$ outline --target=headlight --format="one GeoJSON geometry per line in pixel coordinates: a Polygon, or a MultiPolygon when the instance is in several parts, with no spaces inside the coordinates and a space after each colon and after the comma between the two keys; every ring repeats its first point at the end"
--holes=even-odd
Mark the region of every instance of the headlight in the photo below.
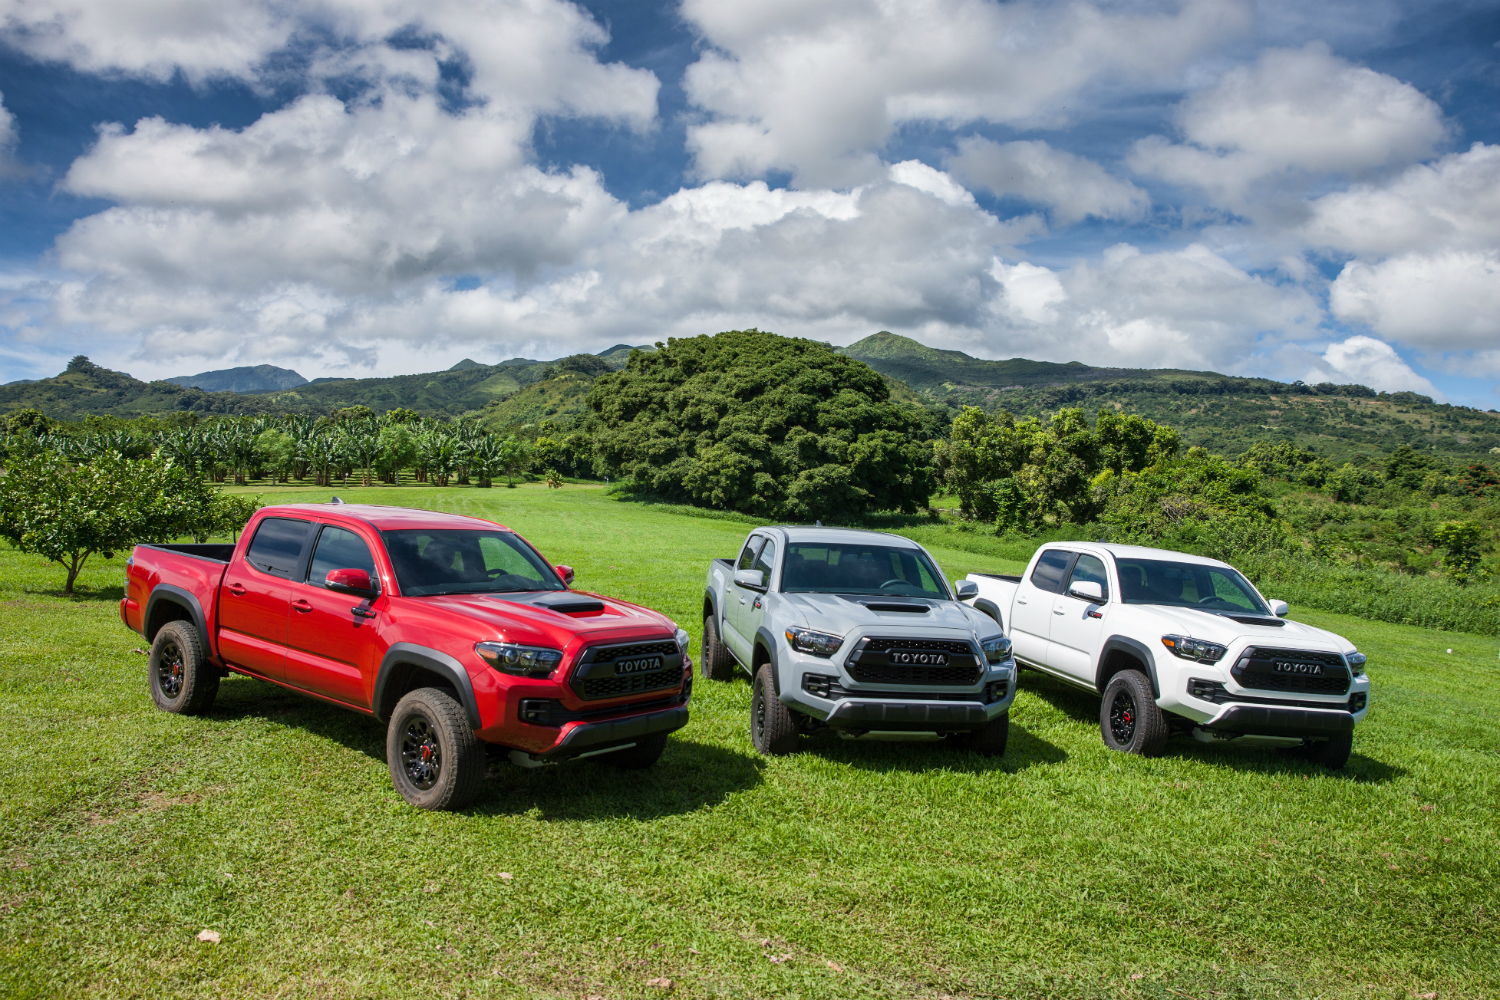
{"type": "Polygon", "coordinates": [[[984,640],[981,644],[987,661],[991,664],[997,664],[1002,663],[1010,659],[1011,655],[1012,644],[1008,637],[1000,636],[984,640]]]}
{"type": "Polygon", "coordinates": [[[1178,657],[1192,660],[1214,662],[1223,657],[1228,650],[1224,645],[1173,635],[1164,635],[1160,641],[1178,657]]]}
{"type": "Polygon", "coordinates": [[[684,629],[678,628],[675,633],[674,638],[681,653],[686,654],[688,650],[690,642],[690,638],[688,634],[684,629]]]}
{"type": "Polygon", "coordinates": [[[1348,653],[1344,655],[1350,669],[1351,677],[1362,677],[1365,671],[1364,665],[1366,661],[1366,655],[1357,651],[1348,653]]]}
{"type": "Polygon", "coordinates": [[[790,628],[785,630],[786,640],[798,651],[825,658],[830,657],[843,643],[842,637],[800,628],[790,628]]]}
{"type": "Polygon", "coordinates": [[[482,642],[475,645],[475,652],[493,667],[508,674],[541,677],[549,675],[561,662],[562,654],[559,650],[542,647],[533,647],[501,642],[482,642]]]}

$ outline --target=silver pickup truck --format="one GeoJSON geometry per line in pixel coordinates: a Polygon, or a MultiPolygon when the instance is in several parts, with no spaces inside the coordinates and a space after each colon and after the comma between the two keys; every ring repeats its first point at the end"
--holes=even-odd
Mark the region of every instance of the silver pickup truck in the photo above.
{"type": "Polygon", "coordinates": [[[776,756],[796,750],[800,735],[826,726],[852,736],[873,732],[935,733],[984,755],[1000,756],[1008,737],[1008,710],[1015,696],[1015,665],[1008,640],[994,619],[959,602],[977,592],[974,583],[961,582],[955,595],[925,548],[906,538],[879,532],[837,528],[770,526],[751,531],[736,560],[715,559],[709,568],[704,599],[703,676],[709,680],[732,680],[738,666],[752,678],[751,740],[759,752],[776,756]]]}

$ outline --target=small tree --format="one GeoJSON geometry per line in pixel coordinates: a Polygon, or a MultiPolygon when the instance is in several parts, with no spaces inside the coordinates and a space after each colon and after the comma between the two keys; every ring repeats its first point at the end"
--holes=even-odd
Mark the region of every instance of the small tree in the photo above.
{"type": "Polygon", "coordinates": [[[165,541],[189,532],[190,527],[206,517],[216,495],[212,487],[174,463],[160,458],[133,460],[105,456],[87,465],[68,465],[54,455],[41,455],[16,464],[0,484],[0,533],[23,552],[39,554],[66,570],[65,594],[72,595],[78,574],[94,552],[111,555],[136,543],[165,541]]]}
{"type": "Polygon", "coordinates": [[[1437,526],[1433,532],[1434,539],[1445,552],[1442,558],[1443,570],[1448,577],[1461,585],[1468,583],[1480,561],[1480,526],[1473,522],[1447,522],[1437,526]]]}

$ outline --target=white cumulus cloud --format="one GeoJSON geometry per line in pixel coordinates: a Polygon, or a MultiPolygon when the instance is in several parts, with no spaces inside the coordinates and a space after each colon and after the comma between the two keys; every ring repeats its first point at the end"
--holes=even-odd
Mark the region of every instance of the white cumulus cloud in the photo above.
{"type": "Polygon", "coordinates": [[[1442,394],[1425,378],[1416,373],[1388,343],[1367,336],[1357,335],[1329,345],[1314,368],[1306,377],[1307,382],[1332,381],[1343,384],[1354,383],[1365,385],[1378,391],[1416,391],[1442,399],[1442,394]]]}
{"type": "Polygon", "coordinates": [[[1373,264],[1353,261],[1346,265],[1330,289],[1330,305],[1335,315],[1348,322],[1365,324],[1385,338],[1434,350],[1469,350],[1491,348],[1500,340],[1500,252],[1452,251],[1404,254],[1373,264]]]}
{"type": "Polygon", "coordinates": [[[946,168],[972,186],[988,190],[998,197],[1012,196],[1046,207],[1054,221],[1066,225],[1089,217],[1133,221],[1143,218],[1151,205],[1146,191],[1110,175],[1102,166],[1090,160],[1056,149],[1041,141],[1018,141],[1002,144],[973,135],[957,142],[958,153],[947,160],[946,168]]]}
{"type": "Polygon", "coordinates": [[[1381,168],[1404,166],[1427,157],[1448,136],[1440,107],[1407,83],[1336,57],[1320,42],[1299,49],[1268,49],[1253,66],[1232,68],[1215,83],[1188,97],[1177,109],[1176,122],[1186,142],[1174,143],[1159,135],[1138,141],[1128,161],[1137,172],[1206,190],[1223,205],[1239,206],[1256,183],[1271,181],[1305,183],[1309,177],[1357,175],[1381,168]]]}
{"type": "Polygon", "coordinates": [[[745,3],[738,0],[684,0],[680,10],[709,46],[683,80],[690,102],[711,118],[689,128],[687,142],[704,177],[760,176],[772,170],[790,171],[801,186],[846,186],[871,180],[883,171],[876,155],[898,126],[909,121],[1059,124],[1068,118],[1064,106],[1084,88],[1101,80],[1165,80],[1206,49],[1249,28],[1250,6],[1237,0],[1184,0],[1160,10],[1139,10],[1104,4],[993,3],[988,0],[809,0],[745,3]]]}

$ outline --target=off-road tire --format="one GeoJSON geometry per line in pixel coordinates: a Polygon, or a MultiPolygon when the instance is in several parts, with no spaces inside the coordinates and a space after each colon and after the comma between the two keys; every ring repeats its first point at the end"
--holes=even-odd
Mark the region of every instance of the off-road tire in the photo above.
{"type": "Polygon", "coordinates": [[[1303,750],[1307,759],[1330,770],[1340,770],[1345,766],[1352,752],[1352,733],[1345,733],[1322,740],[1305,744],[1303,750]]]}
{"type": "Polygon", "coordinates": [[[949,738],[950,743],[957,748],[968,750],[986,757],[1001,757],[1005,752],[1008,740],[1009,717],[1007,712],[991,720],[982,728],[974,731],[953,733],[949,738]]]}
{"type": "Polygon", "coordinates": [[[418,688],[401,697],[389,720],[386,744],[388,767],[395,789],[410,805],[429,810],[461,809],[472,803],[481,789],[486,769],[485,747],[474,733],[464,710],[450,694],[436,688],[418,688]]]}
{"type": "Polygon", "coordinates": [[[1170,732],[1167,720],[1155,702],[1150,682],[1145,674],[1137,670],[1123,670],[1112,677],[1104,692],[1100,713],[1101,736],[1109,749],[1142,756],[1155,756],[1162,752],[1170,732]]]}
{"type": "Polygon", "coordinates": [[[735,676],[735,662],[720,638],[714,616],[707,616],[704,623],[700,670],[704,679],[712,681],[732,681],[735,676]]]}
{"type": "Polygon", "coordinates": [[[758,671],[752,684],[751,731],[752,744],[759,753],[770,756],[779,756],[794,752],[799,746],[799,728],[792,714],[776,694],[770,664],[764,664],[758,671]]]}
{"type": "Polygon", "coordinates": [[[215,699],[220,683],[219,668],[207,662],[198,631],[191,622],[177,620],[164,625],[155,636],[148,659],[148,684],[153,702],[162,710],[178,714],[193,715],[207,711],[215,699]]]}
{"type": "Polygon", "coordinates": [[[654,733],[642,737],[632,746],[626,749],[600,755],[590,759],[623,770],[639,770],[651,767],[658,761],[665,749],[667,741],[667,733],[654,733]]]}

